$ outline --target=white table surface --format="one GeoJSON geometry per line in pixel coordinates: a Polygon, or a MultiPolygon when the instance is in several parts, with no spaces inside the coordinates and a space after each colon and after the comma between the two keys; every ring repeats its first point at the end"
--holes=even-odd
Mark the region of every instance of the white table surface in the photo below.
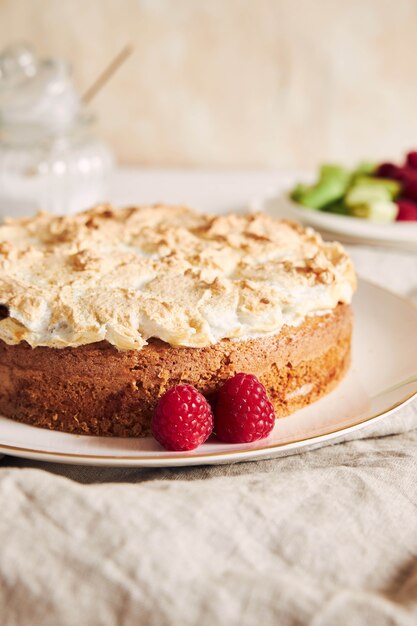
{"type": "Polygon", "coordinates": [[[124,168],[119,170],[113,175],[108,187],[108,196],[110,201],[120,205],[161,202],[187,204],[203,211],[216,212],[223,212],[229,210],[240,210],[247,205],[248,199],[256,195],[262,194],[267,190],[275,187],[277,183],[284,185],[290,183],[294,180],[295,172],[257,171],[221,171],[209,170],[205,171],[197,170],[164,170],[124,168]]]}
{"type": "MultiPolygon", "coordinates": [[[[10,626],[30,623],[35,626],[110,625],[191,625],[311,624],[315,626],[417,624],[417,420],[417,405],[414,401],[377,432],[368,432],[365,438],[278,460],[208,468],[160,470],[119,470],[50,465],[5,457],[0,462],[0,623],[10,626]]],[[[295,173],[166,171],[124,169],[116,173],[109,184],[109,199],[119,205],[160,201],[185,203],[202,210],[215,211],[243,208],[250,197],[292,181],[295,173]]],[[[402,294],[417,298],[417,255],[351,245],[350,251],[361,275],[402,294]]]]}

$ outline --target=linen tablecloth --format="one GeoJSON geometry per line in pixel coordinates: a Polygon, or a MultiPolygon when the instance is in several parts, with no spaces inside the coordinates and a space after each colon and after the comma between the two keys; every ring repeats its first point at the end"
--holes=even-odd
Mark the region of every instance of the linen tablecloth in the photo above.
{"type": "MultiPolygon", "coordinates": [[[[389,418],[357,434],[355,440],[284,458],[260,462],[180,469],[105,469],[47,464],[4,457],[0,463],[0,626],[147,625],[292,625],[334,626],[355,625],[415,625],[417,621],[417,429],[417,402],[413,402],[389,418]]],[[[417,255],[352,246],[351,251],[360,275],[417,300],[417,255]]],[[[268,181],[251,178],[242,193],[268,181]]]]}

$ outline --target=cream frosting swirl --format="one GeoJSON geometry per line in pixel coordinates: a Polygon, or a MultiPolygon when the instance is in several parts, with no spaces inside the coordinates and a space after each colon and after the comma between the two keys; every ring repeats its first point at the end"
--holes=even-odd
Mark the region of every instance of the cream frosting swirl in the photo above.
{"type": "Polygon", "coordinates": [[[83,345],[106,340],[120,350],[141,349],[152,336],[176,346],[205,347],[226,338],[245,339],[279,332],[283,325],[298,325],[307,315],[327,313],[340,302],[350,303],[356,284],[355,274],[349,257],[340,244],[326,242],[313,230],[285,220],[276,220],[264,214],[233,214],[216,216],[199,213],[186,207],[160,205],[115,209],[108,205],[101,205],[73,216],[59,217],[41,212],[34,217],[15,220],[9,219],[0,227],[0,303],[8,314],[0,323],[0,339],[11,345],[25,340],[32,346],[66,347],[83,345]]]}

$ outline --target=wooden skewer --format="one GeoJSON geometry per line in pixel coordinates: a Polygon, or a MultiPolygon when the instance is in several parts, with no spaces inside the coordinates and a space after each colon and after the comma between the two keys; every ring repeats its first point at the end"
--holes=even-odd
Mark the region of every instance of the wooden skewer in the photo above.
{"type": "Polygon", "coordinates": [[[102,88],[111,78],[114,74],[132,53],[133,51],[133,45],[128,44],[117,54],[109,64],[83,94],[81,99],[84,104],[89,104],[91,101],[102,88]]]}

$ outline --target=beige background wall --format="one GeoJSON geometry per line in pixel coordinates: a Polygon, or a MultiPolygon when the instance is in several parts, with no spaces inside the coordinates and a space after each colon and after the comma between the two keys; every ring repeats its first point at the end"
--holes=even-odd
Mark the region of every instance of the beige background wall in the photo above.
{"type": "Polygon", "coordinates": [[[353,160],[357,157],[396,155],[417,144],[417,0],[0,0],[0,46],[17,39],[29,40],[42,52],[71,59],[77,84],[84,89],[125,43],[132,42],[136,51],[107,89],[98,96],[93,107],[99,117],[99,131],[111,142],[121,162],[137,164],[227,166],[309,166],[323,159],[353,160]]]}

